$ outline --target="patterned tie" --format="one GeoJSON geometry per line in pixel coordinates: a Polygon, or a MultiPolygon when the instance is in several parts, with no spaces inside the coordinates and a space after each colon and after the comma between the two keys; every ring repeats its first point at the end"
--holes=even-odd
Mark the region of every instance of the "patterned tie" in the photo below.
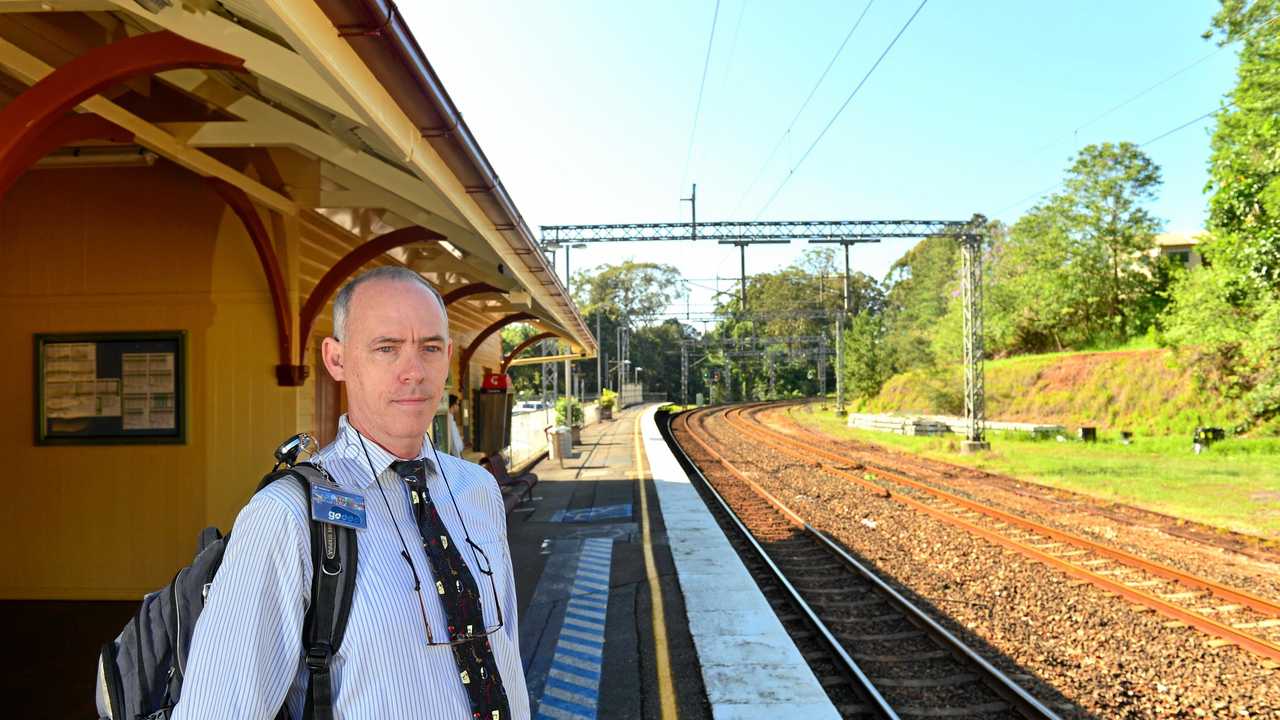
{"type": "Polygon", "coordinates": [[[391,468],[408,484],[423,543],[435,580],[435,587],[446,616],[451,641],[459,636],[478,635],[475,639],[453,645],[452,649],[462,683],[467,692],[473,713],[473,720],[506,720],[511,717],[507,698],[488,637],[481,635],[485,629],[482,607],[477,585],[456,544],[452,540],[426,487],[425,481],[428,464],[425,460],[393,462],[391,468]]]}

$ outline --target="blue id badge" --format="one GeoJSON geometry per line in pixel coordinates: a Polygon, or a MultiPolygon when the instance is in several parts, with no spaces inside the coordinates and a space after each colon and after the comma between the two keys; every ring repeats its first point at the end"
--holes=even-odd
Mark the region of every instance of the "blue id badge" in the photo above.
{"type": "Polygon", "coordinates": [[[311,487],[311,515],[313,520],[356,529],[366,529],[367,521],[364,496],[341,489],[334,486],[313,483],[311,487]]]}

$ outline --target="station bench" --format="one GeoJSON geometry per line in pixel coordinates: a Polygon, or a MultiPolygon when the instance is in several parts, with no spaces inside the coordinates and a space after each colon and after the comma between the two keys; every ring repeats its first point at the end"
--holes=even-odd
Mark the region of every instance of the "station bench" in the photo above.
{"type": "Polygon", "coordinates": [[[515,477],[511,476],[508,472],[505,458],[499,453],[495,453],[483,458],[480,463],[495,479],[502,493],[505,508],[508,513],[522,501],[532,499],[532,489],[538,482],[538,476],[531,472],[526,472],[515,477]]]}

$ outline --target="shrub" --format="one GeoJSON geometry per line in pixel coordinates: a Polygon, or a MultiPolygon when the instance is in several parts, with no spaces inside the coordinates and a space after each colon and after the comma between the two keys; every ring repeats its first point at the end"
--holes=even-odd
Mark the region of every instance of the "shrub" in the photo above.
{"type": "Polygon", "coordinates": [[[564,425],[579,426],[583,424],[584,417],[581,405],[577,400],[566,396],[562,396],[557,400],[555,408],[557,424],[564,425]]]}
{"type": "Polygon", "coordinates": [[[616,404],[617,393],[610,389],[606,388],[602,390],[598,403],[600,408],[606,410],[612,410],[616,404]]]}

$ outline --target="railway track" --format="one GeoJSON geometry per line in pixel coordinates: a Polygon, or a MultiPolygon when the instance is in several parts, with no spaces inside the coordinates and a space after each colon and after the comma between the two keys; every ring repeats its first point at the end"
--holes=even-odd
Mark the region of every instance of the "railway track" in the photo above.
{"type": "Polygon", "coordinates": [[[769,598],[792,631],[814,648],[801,648],[844,717],[1057,718],[1053,712],[846,551],[749,478],[712,446],[714,442],[701,427],[710,411],[697,411],[676,416],[669,431],[691,439],[704,460],[701,467],[679,442],[671,443],[691,471],[701,478],[718,520],[727,529],[769,598]],[[798,633],[793,626],[802,623],[811,630],[798,633]]]}
{"type": "Polygon", "coordinates": [[[882,497],[890,498],[984,539],[1014,551],[1170,618],[1170,624],[1185,624],[1212,636],[1211,646],[1233,644],[1275,663],[1280,661],[1280,603],[1181,570],[1012,513],[926,482],[884,462],[884,458],[845,448],[836,449],[768,427],[758,416],[787,403],[732,407],[721,411],[723,419],[736,431],[762,445],[817,466],[823,473],[855,483],[882,497]]]}

